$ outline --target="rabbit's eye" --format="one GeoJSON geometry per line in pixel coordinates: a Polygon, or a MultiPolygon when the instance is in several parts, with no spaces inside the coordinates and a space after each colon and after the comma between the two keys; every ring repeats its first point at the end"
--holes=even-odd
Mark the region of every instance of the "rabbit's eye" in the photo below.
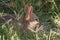
{"type": "Polygon", "coordinates": [[[38,21],[38,19],[34,19],[37,21],[38,21]]]}

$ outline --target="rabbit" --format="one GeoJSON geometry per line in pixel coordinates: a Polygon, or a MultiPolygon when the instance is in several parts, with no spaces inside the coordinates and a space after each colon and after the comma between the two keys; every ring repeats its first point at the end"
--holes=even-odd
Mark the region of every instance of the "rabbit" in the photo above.
{"type": "Polygon", "coordinates": [[[11,14],[10,16],[10,14],[3,17],[0,23],[3,22],[1,23],[5,22],[8,26],[10,23],[13,23],[14,27],[12,28],[15,29],[19,26],[19,31],[22,32],[34,32],[34,33],[38,32],[41,28],[39,25],[39,19],[36,15],[36,14],[33,13],[33,7],[32,6],[24,5],[24,8],[23,9],[25,13],[25,16],[21,17],[23,18],[19,20],[15,20],[16,16],[15,14],[11,14]],[[22,23],[22,25],[21,26],[17,24],[22,23]],[[37,27],[38,29],[36,29],[37,27]],[[17,25],[18,25],[18,26],[17,27],[17,25]],[[38,28],[38,27],[39,27],[40,28],[38,28]]]}

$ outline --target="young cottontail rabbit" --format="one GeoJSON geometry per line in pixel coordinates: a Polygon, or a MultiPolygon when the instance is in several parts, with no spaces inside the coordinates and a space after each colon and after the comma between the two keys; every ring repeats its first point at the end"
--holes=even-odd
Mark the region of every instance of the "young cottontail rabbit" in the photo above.
{"type": "Polygon", "coordinates": [[[11,15],[8,15],[3,18],[3,22],[4,21],[6,22],[7,20],[7,24],[9,24],[11,21],[14,25],[14,29],[15,28],[19,27],[17,26],[20,21],[21,24],[21,20],[22,20],[22,26],[20,26],[20,31],[22,31],[26,32],[27,31],[36,32],[40,30],[40,26],[39,29],[35,30],[37,27],[38,24],[39,26],[39,19],[33,12],[33,7],[32,6],[24,5],[24,11],[26,15],[23,17],[24,18],[20,20],[15,20],[16,16],[15,14],[11,15]],[[5,19],[5,20],[4,20],[4,19],[5,19]]]}

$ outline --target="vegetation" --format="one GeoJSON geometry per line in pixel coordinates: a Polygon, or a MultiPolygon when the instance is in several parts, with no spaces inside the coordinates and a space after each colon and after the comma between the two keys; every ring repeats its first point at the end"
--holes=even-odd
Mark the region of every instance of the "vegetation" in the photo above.
{"type": "MultiPolygon", "coordinates": [[[[0,19],[1,19],[6,15],[9,14],[14,14],[19,15],[17,14],[21,13],[21,16],[25,16],[24,15],[23,7],[26,2],[28,5],[32,5],[33,7],[33,11],[38,17],[40,21],[40,25],[43,25],[44,29],[40,31],[37,33],[31,33],[33,32],[29,33],[22,33],[18,31],[18,26],[16,30],[13,30],[13,24],[12,23],[8,25],[10,26],[7,27],[4,22],[2,25],[0,23],[0,40],[60,40],[60,0],[0,0],[0,19]]],[[[1,20],[0,20],[0,21],[1,21],[1,20]]]]}

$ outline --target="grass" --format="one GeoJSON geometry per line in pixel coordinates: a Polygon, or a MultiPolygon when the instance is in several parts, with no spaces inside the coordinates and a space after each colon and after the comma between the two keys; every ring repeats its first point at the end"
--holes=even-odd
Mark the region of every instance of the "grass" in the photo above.
{"type": "MultiPolygon", "coordinates": [[[[2,16],[5,16],[7,14],[13,14],[18,15],[20,13],[22,18],[22,16],[24,16],[23,6],[25,2],[26,3],[29,5],[32,5],[34,10],[33,11],[38,17],[40,21],[40,25],[43,25],[44,27],[44,29],[36,33],[31,33],[33,32],[29,33],[22,33],[19,31],[19,27],[18,26],[21,24],[17,25],[17,28],[14,30],[13,29],[13,24],[12,23],[7,26],[6,26],[4,22],[1,26],[0,24],[0,40],[60,40],[60,1],[58,0],[42,0],[44,1],[40,0],[20,0],[22,1],[18,0],[9,0],[11,1],[5,0],[0,0],[0,6],[1,4],[0,9],[0,19],[4,17],[2,16]],[[12,4],[12,5],[9,4],[13,3],[12,4]],[[4,1],[4,2],[3,3],[3,1],[4,1]],[[5,4],[4,5],[4,3],[5,3],[5,4]]],[[[20,17],[19,16],[15,18],[17,19],[18,21],[20,17]]]]}

